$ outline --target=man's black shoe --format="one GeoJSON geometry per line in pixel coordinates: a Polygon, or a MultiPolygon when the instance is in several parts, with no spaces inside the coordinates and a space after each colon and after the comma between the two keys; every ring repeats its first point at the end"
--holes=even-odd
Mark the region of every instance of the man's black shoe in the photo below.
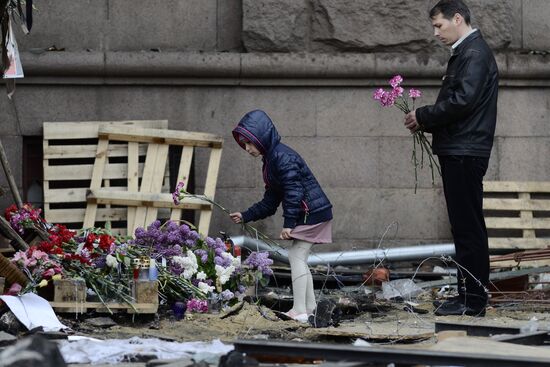
{"type": "Polygon", "coordinates": [[[460,295],[457,295],[446,299],[440,300],[435,300],[432,302],[433,306],[437,308],[446,303],[449,303],[460,302],[464,297],[460,295]]]}
{"type": "Polygon", "coordinates": [[[484,317],[486,312],[484,307],[473,307],[467,306],[460,302],[449,302],[441,304],[441,306],[435,309],[434,314],[438,316],[463,315],[473,316],[480,317],[484,317]]]}

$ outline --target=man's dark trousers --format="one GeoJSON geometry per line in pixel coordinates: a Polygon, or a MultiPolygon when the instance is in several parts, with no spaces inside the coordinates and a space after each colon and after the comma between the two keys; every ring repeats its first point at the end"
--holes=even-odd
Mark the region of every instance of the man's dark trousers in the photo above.
{"type": "Polygon", "coordinates": [[[455,259],[460,266],[458,270],[459,294],[465,297],[465,303],[470,307],[484,307],[487,301],[488,296],[485,290],[489,280],[489,258],[487,232],[483,215],[482,203],[483,199],[483,186],[482,181],[487,169],[489,158],[483,157],[448,155],[449,156],[438,156],[442,173],[443,186],[452,233],[455,244],[456,255],[455,259]],[[465,278],[465,283],[461,285],[461,278],[465,278]],[[466,289],[461,289],[464,284],[466,289]]]}

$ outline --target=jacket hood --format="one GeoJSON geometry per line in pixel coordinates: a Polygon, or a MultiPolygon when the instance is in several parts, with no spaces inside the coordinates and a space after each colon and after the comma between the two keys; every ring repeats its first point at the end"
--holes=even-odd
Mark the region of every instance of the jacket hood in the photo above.
{"type": "Polygon", "coordinates": [[[255,110],[246,114],[232,131],[233,136],[238,144],[245,150],[245,146],[241,139],[243,137],[253,143],[263,155],[268,153],[279,143],[281,139],[273,123],[267,114],[261,110],[255,110]]]}

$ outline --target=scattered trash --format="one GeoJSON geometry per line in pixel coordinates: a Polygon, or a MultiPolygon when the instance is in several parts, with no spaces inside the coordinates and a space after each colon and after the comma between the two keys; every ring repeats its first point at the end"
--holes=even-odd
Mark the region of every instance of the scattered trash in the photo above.
{"type": "Polygon", "coordinates": [[[65,367],[67,365],[56,344],[40,336],[35,335],[24,339],[9,347],[0,353],[0,367],[18,366],[33,367],[65,367]]]}
{"type": "MultiPolygon", "coordinates": [[[[381,298],[389,300],[400,298],[404,300],[409,300],[423,292],[423,290],[416,285],[411,279],[398,279],[388,282],[384,282],[382,285],[382,291],[381,298]]],[[[377,293],[377,297],[379,297],[377,293]]]]}
{"type": "Polygon", "coordinates": [[[526,324],[520,327],[520,332],[523,334],[533,333],[539,330],[539,322],[537,318],[533,316],[526,324]]]}
{"type": "Polygon", "coordinates": [[[387,268],[379,267],[380,268],[375,268],[369,270],[363,274],[363,279],[365,283],[366,284],[370,285],[381,286],[383,282],[385,282],[389,281],[389,277],[390,273],[388,269],[387,268]]]}
{"type": "Polygon", "coordinates": [[[6,304],[21,323],[29,330],[42,326],[44,331],[57,331],[68,328],[62,324],[61,324],[47,300],[33,293],[27,293],[20,296],[0,296],[0,299],[6,303],[6,304]]]}
{"type": "Polygon", "coordinates": [[[218,338],[210,342],[191,342],[183,343],[163,341],[159,339],[145,339],[137,337],[133,337],[129,339],[115,339],[100,341],[85,339],[72,342],[70,341],[62,341],[60,345],[60,350],[67,363],[89,363],[93,364],[106,363],[119,363],[125,361],[129,361],[139,356],[153,356],[159,359],[165,359],[184,358],[191,357],[197,362],[196,356],[200,356],[200,360],[207,359],[210,361],[217,360],[223,355],[233,350],[233,346],[222,343],[218,338]]]}
{"type": "Polygon", "coordinates": [[[342,314],[341,310],[333,300],[329,299],[323,299],[318,302],[317,307],[314,311],[312,315],[309,316],[309,323],[313,326],[317,328],[323,328],[331,326],[337,327],[339,325],[342,314]]]}

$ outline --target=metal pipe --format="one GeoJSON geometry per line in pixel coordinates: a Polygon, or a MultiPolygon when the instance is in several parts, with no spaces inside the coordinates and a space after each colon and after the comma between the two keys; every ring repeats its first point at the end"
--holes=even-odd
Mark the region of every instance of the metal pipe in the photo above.
{"type": "MultiPolygon", "coordinates": [[[[455,248],[453,243],[448,244],[437,244],[410,246],[384,249],[356,250],[348,251],[313,253],[308,256],[308,263],[310,266],[321,265],[354,265],[374,263],[384,260],[391,261],[399,261],[423,259],[430,257],[451,256],[455,255],[455,248]]],[[[233,242],[252,251],[269,251],[272,259],[288,263],[288,252],[283,247],[268,244],[261,240],[252,238],[245,236],[232,237],[233,242]]]]}

